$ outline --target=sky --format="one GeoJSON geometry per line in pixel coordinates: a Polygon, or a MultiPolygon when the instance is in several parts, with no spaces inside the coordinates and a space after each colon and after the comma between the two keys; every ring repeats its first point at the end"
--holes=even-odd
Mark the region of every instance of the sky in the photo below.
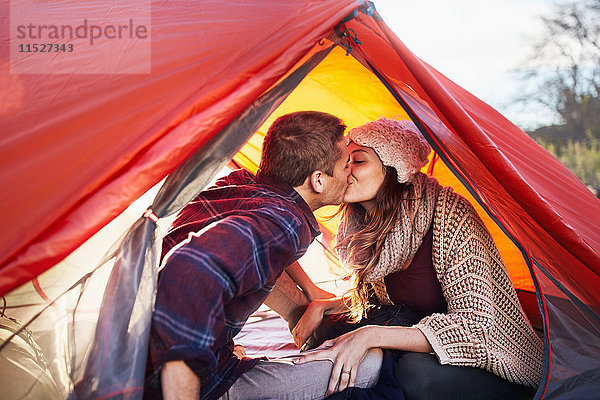
{"type": "Polygon", "coordinates": [[[534,112],[514,105],[513,101],[523,88],[523,82],[515,71],[530,54],[534,40],[542,31],[541,16],[552,12],[553,0],[411,0],[373,0],[377,10],[387,24],[411,51],[449,78],[499,111],[515,124],[525,129],[552,122],[546,113],[534,112]]]}

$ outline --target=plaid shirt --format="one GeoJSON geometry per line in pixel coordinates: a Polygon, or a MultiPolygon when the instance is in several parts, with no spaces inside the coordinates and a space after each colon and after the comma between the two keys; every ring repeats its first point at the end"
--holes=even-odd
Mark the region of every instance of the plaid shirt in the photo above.
{"type": "Polygon", "coordinates": [[[184,208],[163,241],[163,267],[159,274],[156,303],[152,321],[149,372],[153,374],[148,378],[146,388],[148,397],[160,399],[160,366],[169,361],[184,360],[201,381],[201,399],[217,398],[224,394],[240,375],[254,366],[258,360],[246,357],[239,359],[233,353],[233,337],[241,330],[247,319],[263,302],[284,269],[304,254],[309,244],[320,233],[317,222],[309,207],[293,188],[259,173],[256,178],[246,171],[238,170],[219,180],[213,187],[204,191],[184,208]]]}

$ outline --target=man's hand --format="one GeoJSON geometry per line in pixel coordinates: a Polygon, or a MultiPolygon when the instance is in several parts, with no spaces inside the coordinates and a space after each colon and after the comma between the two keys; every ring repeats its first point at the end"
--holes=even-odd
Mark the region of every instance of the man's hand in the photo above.
{"type": "Polygon", "coordinates": [[[293,362],[300,364],[312,361],[326,359],[333,361],[333,366],[327,391],[327,395],[355,386],[357,377],[358,367],[372,346],[369,345],[369,333],[367,327],[363,327],[334,339],[324,342],[323,345],[314,351],[306,354],[293,362]]]}
{"type": "Polygon", "coordinates": [[[190,368],[182,361],[172,361],[164,364],[161,370],[161,376],[162,392],[164,400],[195,400],[199,399],[200,387],[200,382],[198,378],[190,368]]]}

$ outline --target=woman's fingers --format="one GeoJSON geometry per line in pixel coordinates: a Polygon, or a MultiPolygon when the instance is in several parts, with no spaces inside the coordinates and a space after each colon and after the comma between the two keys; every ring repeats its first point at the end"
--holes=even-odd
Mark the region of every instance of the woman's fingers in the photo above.
{"type": "Polygon", "coordinates": [[[334,361],[327,390],[326,395],[330,395],[338,391],[344,390],[350,383],[352,373],[350,369],[347,370],[343,369],[343,365],[334,358],[333,359],[330,350],[316,350],[302,356],[292,361],[296,364],[302,364],[313,361],[324,360],[334,361]]]}
{"type": "Polygon", "coordinates": [[[321,350],[328,349],[333,347],[337,341],[338,338],[333,338],[335,339],[330,339],[323,342],[317,349],[317,350],[321,350]]]}
{"type": "Polygon", "coordinates": [[[303,364],[311,361],[322,360],[328,360],[333,361],[330,355],[328,350],[315,350],[306,353],[302,356],[292,361],[296,364],[303,364]]]}
{"type": "Polygon", "coordinates": [[[358,367],[356,368],[351,370],[350,376],[349,387],[354,387],[356,386],[356,382],[357,376],[358,367]]]}
{"type": "Polygon", "coordinates": [[[342,365],[338,363],[334,362],[326,394],[328,396],[338,391],[338,388],[340,384],[340,380],[342,373],[342,365]]]}
{"type": "Polygon", "coordinates": [[[234,347],[233,353],[239,358],[241,359],[242,358],[246,355],[246,351],[242,344],[235,344],[234,347]]]}
{"type": "Polygon", "coordinates": [[[348,387],[353,387],[356,385],[357,373],[360,363],[366,354],[366,350],[360,345],[360,341],[356,342],[357,334],[346,334],[334,339],[329,340],[323,343],[318,349],[306,353],[294,361],[296,364],[302,364],[307,362],[326,359],[333,362],[331,373],[327,389],[327,396],[336,392],[345,390],[348,387]]]}
{"type": "Polygon", "coordinates": [[[336,379],[332,375],[328,390],[334,390],[327,394],[331,394],[337,391],[342,391],[348,387],[353,386],[351,383],[352,371],[350,368],[342,366],[340,373],[339,378],[336,383],[336,379]],[[335,389],[337,385],[337,390],[335,389]]]}
{"type": "Polygon", "coordinates": [[[301,364],[313,361],[322,360],[328,360],[333,362],[333,365],[327,389],[327,396],[339,391],[342,391],[348,387],[353,387],[356,383],[356,373],[360,361],[353,356],[353,352],[348,352],[336,347],[336,339],[325,342],[319,349],[304,354],[303,356],[292,361],[297,364],[301,364]]]}

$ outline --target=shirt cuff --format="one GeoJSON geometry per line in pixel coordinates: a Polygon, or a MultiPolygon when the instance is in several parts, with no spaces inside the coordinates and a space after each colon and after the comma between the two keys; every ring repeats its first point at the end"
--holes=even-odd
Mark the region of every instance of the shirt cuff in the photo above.
{"type": "Polygon", "coordinates": [[[447,352],[439,342],[437,337],[434,331],[429,326],[425,324],[420,323],[413,326],[420,330],[424,335],[431,346],[435,354],[439,360],[442,365],[446,364],[450,364],[450,357],[447,352]]]}

